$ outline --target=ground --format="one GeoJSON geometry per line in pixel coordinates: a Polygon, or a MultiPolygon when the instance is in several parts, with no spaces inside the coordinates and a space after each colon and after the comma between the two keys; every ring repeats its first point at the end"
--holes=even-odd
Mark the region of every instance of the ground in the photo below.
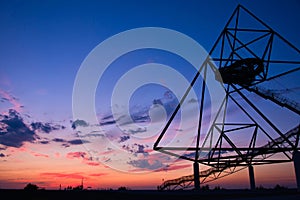
{"type": "Polygon", "coordinates": [[[12,199],[16,199],[20,198],[25,200],[29,199],[34,200],[48,200],[53,199],[57,200],[64,199],[64,200],[69,199],[82,199],[86,200],[91,199],[95,200],[99,199],[116,199],[120,200],[127,199],[133,200],[137,199],[142,200],[155,200],[159,199],[168,200],[173,200],[180,199],[185,200],[202,199],[223,199],[230,200],[228,199],[259,200],[277,200],[281,199],[296,200],[300,199],[300,192],[294,189],[288,189],[284,190],[259,190],[255,191],[245,190],[224,190],[198,191],[200,192],[192,191],[153,191],[135,190],[119,191],[115,190],[109,191],[86,190],[80,191],[70,191],[48,190],[29,191],[21,190],[0,190],[0,195],[7,198],[12,199]]]}

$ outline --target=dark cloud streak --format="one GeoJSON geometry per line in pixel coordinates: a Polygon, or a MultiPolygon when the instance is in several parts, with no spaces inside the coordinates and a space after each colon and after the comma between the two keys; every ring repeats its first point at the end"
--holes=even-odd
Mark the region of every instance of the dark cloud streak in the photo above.
{"type": "Polygon", "coordinates": [[[36,131],[37,130],[45,133],[49,133],[56,130],[65,129],[65,126],[54,124],[56,125],[54,125],[50,123],[34,122],[32,123],[31,124],[31,128],[36,131]]]}
{"type": "Polygon", "coordinates": [[[89,125],[86,121],[77,119],[76,121],[75,119],[74,123],[73,121],[71,126],[74,130],[75,129],[79,126],[86,127],[89,125]]]}
{"type": "Polygon", "coordinates": [[[46,140],[40,141],[39,142],[40,138],[37,134],[37,132],[48,133],[66,128],[61,125],[57,124],[38,122],[33,122],[29,124],[24,121],[19,112],[13,109],[9,109],[8,114],[0,114],[0,144],[10,147],[14,147],[18,148],[22,146],[26,142],[30,142],[32,143],[37,141],[41,144],[47,144],[50,142],[46,140]]]}
{"type": "Polygon", "coordinates": [[[120,143],[125,142],[125,141],[130,139],[130,136],[124,135],[126,136],[121,136],[119,142],[120,143]]]}
{"type": "Polygon", "coordinates": [[[35,131],[31,130],[29,126],[24,123],[23,119],[19,114],[18,112],[12,109],[10,109],[8,114],[6,115],[1,115],[0,117],[2,118],[0,122],[5,125],[5,127],[1,127],[0,130],[0,144],[7,146],[13,147],[17,147],[17,148],[22,146],[24,142],[33,142],[35,139],[35,131]]]}

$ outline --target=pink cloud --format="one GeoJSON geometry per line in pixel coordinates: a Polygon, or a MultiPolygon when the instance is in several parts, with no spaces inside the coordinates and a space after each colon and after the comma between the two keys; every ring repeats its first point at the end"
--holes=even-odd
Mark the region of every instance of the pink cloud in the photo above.
{"type": "Polygon", "coordinates": [[[108,175],[105,173],[92,173],[94,174],[89,174],[89,176],[93,176],[100,177],[98,176],[108,175]]]}
{"type": "Polygon", "coordinates": [[[164,168],[156,170],[157,171],[169,171],[182,169],[191,167],[191,164],[185,164],[181,165],[176,165],[168,166],[164,168]]]}
{"type": "Polygon", "coordinates": [[[88,155],[84,152],[71,152],[67,153],[66,157],[71,159],[76,158],[81,158],[86,159],[86,155],[88,155]]]}
{"type": "Polygon", "coordinates": [[[45,172],[47,173],[42,173],[39,175],[44,176],[45,176],[53,178],[65,178],[80,179],[81,179],[85,177],[80,173],[59,173],[45,172]]]}
{"type": "Polygon", "coordinates": [[[78,159],[82,159],[82,162],[85,164],[92,166],[98,166],[101,164],[98,162],[93,161],[92,157],[88,157],[88,154],[84,152],[70,152],[68,153],[67,153],[66,157],[70,159],[74,159],[74,158],[78,159]]]}
{"type": "Polygon", "coordinates": [[[97,162],[84,162],[88,165],[93,166],[98,166],[101,165],[97,162]]]}
{"type": "Polygon", "coordinates": [[[60,157],[60,153],[57,152],[53,155],[57,158],[59,158],[60,157]]]}
{"type": "Polygon", "coordinates": [[[13,147],[9,148],[10,153],[26,152],[27,152],[27,148],[24,146],[21,147],[17,148],[13,147]]]}
{"type": "Polygon", "coordinates": [[[17,99],[7,92],[1,89],[0,90],[0,96],[11,104],[12,104],[12,109],[16,110],[17,112],[21,112],[23,107],[23,105],[21,105],[17,99]]]}
{"type": "Polygon", "coordinates": [[[32,152],[31,153],[32,155],[36,157],[40,157],[49,158],[49,155],[45,154],[38,153],[32,152]]]}

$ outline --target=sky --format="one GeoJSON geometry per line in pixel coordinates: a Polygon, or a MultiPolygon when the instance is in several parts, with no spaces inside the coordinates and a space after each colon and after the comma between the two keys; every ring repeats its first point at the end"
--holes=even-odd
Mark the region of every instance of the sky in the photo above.
{"type": "MultiPolygon", "coordinates": [[[[173,38],[184,36],[193,39],[186,42],[196,41],[201,47],[197,46],[198,51],[188,53],[193,58],[199,53],[200,61],[209,52],[233,11],[239,3],[243,5],[297,47],[300,47],[299,33],[300,29],[297,23],[300,19],[299,9],[300,3],[295,0],[288,1],[278,0],[272,3],[266,0],[192,1],[175,0],[153,1],[116,0],[108,1],[74,1],[0,0],[0,120],[0,188],[22,188],[29,182],[48,189],[79,185],[83,178],[85,186],[95,189],[117,188],[123,186],[135,189],[154,189],[163,181],[192,173],[192,163],[152,151],[153,144],[166,121],[177,105],[186,85],[191,81],[197,69],[184,58],[165,50],[185,48],[186,43],[173,38]],[[81,91],[79,98],[85,100],[85,93],[94,87],[94,98],[90,101],[97,123],[90,122],[74,116],[76,84],[83,84],[86,91],[81,91]],[[111,42],[114,38],[123,37],[122,33],[144,27],[155,27],[171,30],[175,34],[170,43],[159,35],[141,35],[116,43],[111,42]],[[102,73],[93,71],[80,83],[80,71],[90,63],[95,64],[90,60],[95,54],[97,58],[96,67],[108,62],[115,53],[117,56],[102,73]],[[153,36],[165,45],[167,49],[137,48],[117,55],[132,44],[143,47],[141,42],[153,36]],[[104,46],[106,47],[102,55],[96,54],[104,46]],[[98,81],[95,87],[91,82],[95,77],[98,81]]],[[[177,115],[170,127],[171,133],[161,141],[165,144],[186,145],[194,144],[194,135],[199,106],[195,103],[200,93],[194,93],[189,96],[181,114],[177,115]],[[180,121],[184,124],[181,128],[180,121]]],[[[257,185],[272,187],[277,183],[294,188],[296,184],[292,163],[269,166],[255,167],[257,185]]],[[[285,131],[299,123],[299,117],[254,96],[263,110],[271,112],[278,108],[289,120],[283,121],[281,115],[273,115],[274,119],[285,131]]],[[[225,188],[249,187],[247,171],[245,170],[209,184],[219,185],[225,188]]],[[[286,87],[299,88],[299,81],[291,78],[283,81],[286,87]]],[[[198,91],[199,80],[193,90],[198,91]]],[[[300,93],[296,91],[296,101],[300,93]]]]}

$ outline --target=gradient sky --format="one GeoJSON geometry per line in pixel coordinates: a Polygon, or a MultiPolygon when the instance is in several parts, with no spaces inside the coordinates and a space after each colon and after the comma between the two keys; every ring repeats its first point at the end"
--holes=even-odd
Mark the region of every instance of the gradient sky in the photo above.
{"type": "MultiPolygon", "coordinates": [[[[83,177],[86,187],[99,188],[117,188],[121,186],[127,186],[133,189],[154,189],[165,180],[192,173],[192,163],[176,160],[165,155],[152,152],[152,145],[155,140],[152,138],[142,141],[128,136],[150,132],[143,129],[132,129],[128,125],[126,130],[118,130],[110,119],[110,96],[114,85],[125,72],[140,64],[154,62],[172,66],[189,80],[193,77],[194,69],[184,60],[166,52],[148,49],[148,50],[132,52],[114,62],[107,72],[107,76],[98,84],[95,108],[104,132],[93,132],[95,137],[103,137],[103,133],[116,143],[121,150],[129,153],[131,161],[126,161],[126,168],[121,160],[118,164],[120,154],[108,146],[103,148],[98,159],[92,158],[88,152],[94,143],[79,137],[75,126],[85,126],[83,120],[74,123],[72,113],[72,98],[73,86],[77,72],[86,56],[100,43],[109,37],[126,30],[142,27],[163,27],[181,32],[196,40],[208,52],[236,6],[241,3],[297,47],[300,47],[299,33],[300,29],[297,23],[300,19],[300,4],[297,0],[289,1],[279,0],[275,1],[259,0],[199,1],[195,0],[153,1],[116,0],[104,1],[74,1],[0,0],[0,7],[0,112],[1,116],[0,155],[0,188],[23,188],[29,181],[47,189],[57,189],[61,183],[62,187],[79,185],[83,177]],[[116,164],[108,164],[112,159],[116,164]],[[186,69],[179,68],[186,64],[186,69]]],[[[162,102],[168,115],[179,101],[163,85],[163,79],[161,85],[145,85],[135,92],[129,102],[131,115],[140,117],[147,113],[154,100],[162,102]]],[[[255,168],[257,185],[272,187],[277,183],[290,187],[296,187],[292,163],[275,165],[271,168],[261,166],[255,168]]],[[[211,183],[211,185],[219,185],[226,188],[249,187],[246,170],[211,183]]],[[[293,115],[285,129],[299,122],[299,117],[293,115]]],[[[141,123],[149,123],[145,120],[141,118],[141,123]]],[[[274,108],[266,106],[267,111],[274,108]]],[[[263,101],[261,105],[268,105],[263,101]]],[[[278,117],[274,121],[281,121],[278,117]]],[[[172,127],[176,129],[176,124],[172,127]]]]}

